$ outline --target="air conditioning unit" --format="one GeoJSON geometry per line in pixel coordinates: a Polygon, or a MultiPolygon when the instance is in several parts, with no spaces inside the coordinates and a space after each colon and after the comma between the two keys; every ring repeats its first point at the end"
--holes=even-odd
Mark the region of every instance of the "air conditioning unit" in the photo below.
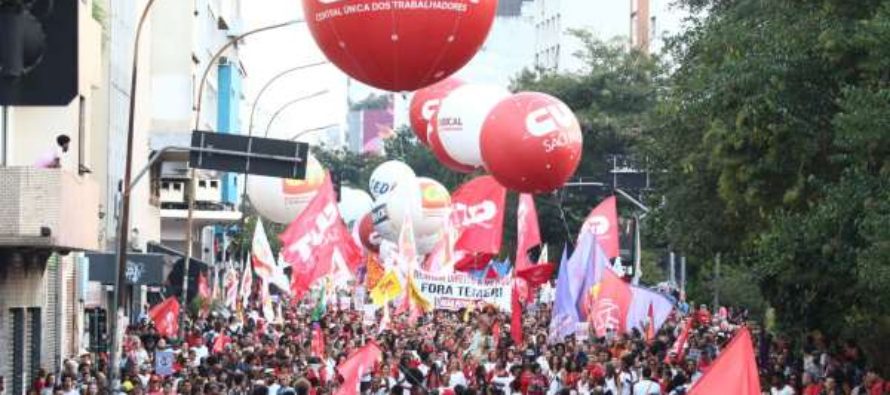
{"type": "Polygon", "coordinates": [[[161,166],[161,170],[160,179],[188,179],[189,174],[188,171],[189,170],[187,162],[162,162],[161,166]]]}
{"type": "Polygon", "coordinates": [[[196,192],[195,197],[195,201],[205,203],[220,203],[222,199],[221,179],[215,178],[211,178],[209,179],[201,179],[197,180],[196,192]]]}
{"type": "Polygon", "coordinates": [[[160,187],[160,203],[185,203],[185,182],[174,180],[162,180],[160,187]]]}

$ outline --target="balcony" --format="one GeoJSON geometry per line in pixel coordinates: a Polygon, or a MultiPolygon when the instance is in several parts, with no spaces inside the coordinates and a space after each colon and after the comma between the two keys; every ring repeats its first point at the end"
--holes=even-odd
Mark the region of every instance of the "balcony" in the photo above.
{"type": "Polygon", "coordinates": [[[29,167],[0,167],[0,248],[17,248],[46,249],[66,251],[75,250],[94,250],[98,249],[99,219],[99,185],[94,181],[60,169],[40,169],[29,167]]]}

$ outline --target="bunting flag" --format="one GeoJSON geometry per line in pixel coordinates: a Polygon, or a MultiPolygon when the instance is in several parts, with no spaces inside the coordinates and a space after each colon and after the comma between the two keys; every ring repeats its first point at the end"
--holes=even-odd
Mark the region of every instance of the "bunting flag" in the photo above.
{"type": "Polygon", "coordinates": [[[171,296],[166,299],[159,304],[150,309],[148,316],[154,324],[158,334],[169,338],[173,338],[177,336],[179,329],[179,325],[178,318],[180,314],[180,305],[177,297],[171,296]]]}
{"type": "Polygon", "coordinates": [[[647,315],[647,322],[645,334],[645,339],[649,344],[654,340],[656,336],[655,323],[655,318],[654,307],[652,303],[650,303],[648,308],[647,315]]]}
{"type": "Polygon", "coordinates": [[[604,337],[610,331],[616,334],[623,333],[627,327],[627,314],[630,307],[633,295],[629,284],[625,282],[615,273],[607,268],[603,271],[602,280],[589,291],[589,309],[588,318],[598,337],[604,337]]]}
{"type": "Polygon", "coordinates": [[[233,342],[231,337],[223,333],[221,333],[215,337],[213,343],[211,351],[214,354],[219,354],[224,352],[226,347],[233,342]]]}
{"type": "Polygon", "coordinates": [[[595,235],[597,241],[604,251],[609,259],[619,257],[619,237],[618,232],[619,228],[617,212],[617,200],[615,196],[610,196],[604,200],[590,212],[583,225],[579,237],[578,244],[581,243],[581,236],[590,233],[595,235]]]}
{"type": "Polygon", "coordinates": [[[224,278],[225,299],[224,299],[226,307],[233,311],[236,309],[238,298],[238,274],[232,269],[228,269],[224,278]]]}
{"type": "Polygon", "coordinates": [[[511,298],[512,305],[511,308],[511,337],[513,341],[517,346],[523,343],[522,312],[522,305],[520,301],[520,293],[518,289],[518,281],[523,281],[520,279],[514,279],[513,290],[511,298]]]}
{"type": "Polygon", "coordinates": [[[248,308],[249,304],[249,300],[253,290],[253,280],[252,265],[245,264],[241,279],[240,290],[241,303],[241,307],[244,311],[248,308]]]}
{"type": "Polygon", "coordinates": [[[383,276],[374,288],[369,292],[373,303],[378,306],[383,306],[398,297],[402,292],[402,288],[397,274],[392,270],[388,270],[383,276]]]}
{"type": "Polygon", "coordinates": [[[325,340],[323,332],[319,324],[317,322],[312,324],[312,335],[310,347],[311,355],[312,356],[320,358],[325,358],[325,340]]]}
{"type": "Polygon", "coordinates": [[[548,342],[552,344],[560,342],[566,337],[574,333],[579,321],[579,317],[574,298],[570,289],[571,283],[569,276],[569,261],[567,257],[567,251],[564,249],[559,269],[558,277],[556,282],[555,297],[552,310],[548,338],[548,342]]]}
{"type": "Polygon", "coordinates": [[[503,232],[504,209],[506,196],[506,189],[502,186],[491,176],[482,176],[474,179],[461,186],[452,196],[453,213],[450,220],[458,235],[455,244],[455,270],[481,269],[500,251],[503,232]]]}
{"type": "Polygon", "coordinates": [[[365,278],[365,288],[369,290],[374,289],[384,274],[385,270],[380,261],[379,255],[371,252],[368,252],[366,256],[366,262],[367,272],[365,278]]]}
{"type": "Polygon", "coordinates": [[[686,318],[685,323],[678,337],[665,357],[664,362],[666,363],[678,363],[684,360],[687,342],[695,320],[691,318],[686,318]]]}
{"type": "Polygon", "coordinates": [[[751,336],[749,331],[746,327],[742,327],[714,361],[710,368],[704,373],[700,379],[693,384],[688,393],[690,395],[709,395],[713,394],[734,395],[757,395],[761,393],[760,383],[751,336]]]}
{"type": "Polygon", "coordinates": [[[198,289],[198,296],[207,301],[211,300],[211,291],[208,282],[207,278],[202,270],[201,272],[200,270],[197,281],[198,289]]]}
{"type": "Polygon", "coordinates": [[[382,353],[381,349],[372,340],[357,350],[344,361],[336,370],[343,379],[343,383],[334,393],[334,395],[355,395],[359,394],[359,386],[361,377],[372,369],[375,364],[381,359],[382,353]]]}
{"type": "Polygon", "coordinates": [[[323,186],[305,209],[287,228],[280,236],[283,246],[284,259],[292,265],[292,277],[290,286],[294,302],[299,301],[317,280],[331,272],[334,264],[340,263],[351,268],[360,265],[362,256],[361,249],[353,240],[339,213],[330,175],[327,175],[323,186]]]}

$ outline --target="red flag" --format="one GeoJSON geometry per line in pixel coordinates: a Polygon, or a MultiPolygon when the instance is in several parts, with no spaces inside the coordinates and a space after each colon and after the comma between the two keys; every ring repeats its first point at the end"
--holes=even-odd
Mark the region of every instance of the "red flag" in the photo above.
{"type": "Polygon", "coordinates": [[[691,318],[686,318],[684,326],[680,334],[666,356],[664,362],[669,364],[672,355],[674,354],[673,361],[682,361],[685,355],[685,346],[692,328],[694,324],[695,320],[691,318]]]}
{"type": "Polygon", "coordinates": [[[312,355],[320,358],[324,358],[325,345],[324,344],[325,341],[323,332],[317,323],[313,324],[312,331],[312,336],[310,348],[311,354],[312,355]]]}
{"type": "Polygon", "coordinates": [[[179,330],[179,324],[178,319],[180,312],[180,305],[176,297],[171,296],[152,308],[148,314],[153,323],[159,335],[171,338],[176,336],[179,330]]]}
{"type": "Polygon", "coordinates": [[[339,213],[329,174],[318,193],[304,210],[287,228],[280,236],[283,246],[284,259],[292,265],[291,289],[294,296],[294,301],[299,301],[314,282],[331,271],[334,265],[334,260],[341,260],[343,264],[351,268],[361,264],[362,254],[342,220],[339,213]]]}
{"type": "Polygon", "coordinates": [[[227,345],[232,343],[232,338],[221,332],[214,340],[212,348],[212,353],[217,354],[224,352],[227,345]]]}
{"type": "Polygon", "coordinates": [[[203,272],[199,272],[197,281],[198,289],[198,295],[202,298],[208,300],[211,298],[211,293],[208,282],[206,277],[203,272]]]}
{"type": "Polygon", "coordinates": [[[355,395],[359,393],[359,382],[362,375],[366,372],[373,368],[374,364],[380,360],[382,353],[379,347],[372,341],[363,346],[355,352],[337,368],[337,372],[345,379],[334,395],[355,395]]]}
{"type": "Polygon", "coordinates": [[[582,227],[581,234],[588,231],[594,234],[598,242],[609,259],[614,258],[619,256],[619,246],[617,206],[617,200],[615,196],[610,196],[603,201],[590,212],[582,227]]]}
{"type": "Polygon", "coordinates": [[[522,281],[520,280],[514,279],[513,290],[511,298],[511,337],[514,343],[518,345],[522,343],[523,339],[522,316],[522,305],[520,301],[520,293],[518,289],[517,281],[522,281]]]}
{"type": "Polygon", "coordinates": [[[629,285],[610,269],[604,268],[601,281],[592,287],[588,295],[590,308],[588,318],[595,329],[597,336],[604,337],[609,329],[613,330],[617,334],[623,333],[626,327],[627,316],[632,300],[632,292],[629,285]]]}
{"type": "Polygon", "coordinates": [[[646,328],[645,338],[647,342],[652,342],[655,338],[655,318],[654,307],[652,303],[650,302],[647,315],[648,319],[648,324],[646,328]]]}
{"type": "Polygon", "coordinates": [[[498,344],[500,340],[501,336],[501,326],[499,321],[495,321],[492,325],[491,332],[493,340],[493,349],[496,350],[498,349],[498,344]]]}
{"type": "Polygon", "coordinates": [[[515,267],[517,272],[532,266],[532,264],[528,257],[528,250],[540,244],[540,234],[536,210],[534,200],[531,194],[521,194],[519,198],[519,202],[517,214],[517,251],[515,261],[515,267]]]}
{"type": "Polygon", "coordinates": [[[455,249],[472,253],[497,254],[500,250],[503,231],[504,208],[507,190],[490,176],[483,176],[474,179],[461,186],[452,196],[453,210],[451,221],[458,231],[459,236],[455,245],[455,249]]]}
{"type": "Polygon", "coordinates": [[[493,254],[473,254],[460,251],[455,254],[459,256],[454,265],[454,270],[466,272],[480,270],[488,266],[488,265],[495,255],[493,254]]]}
{"type": "Polygon", "coordinates": [[[747,328],[742,327],[705,373],[689,390],[688,395],[707,395],[714,394],[737,395],[757,395],[761,393],[759,378],[751,336],[747,328]]]}

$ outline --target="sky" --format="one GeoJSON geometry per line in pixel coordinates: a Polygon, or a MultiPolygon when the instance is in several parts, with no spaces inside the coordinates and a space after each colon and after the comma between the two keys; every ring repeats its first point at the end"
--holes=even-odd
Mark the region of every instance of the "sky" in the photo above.
{"type": "MultiPolygon", "coordinates": [[[[270,117],[286,103],[301,97],[328,90],[324,95],[296,103],[283,110],[269,129],[269,137],[288,139],[305,130],[335,124],[344,124],[346,115],[346,76],[331,64],[288,73],[269,87],[260,99],[254,125],[254,135],[262,135],[266,132],[270,117]]],[[[241,48],[241,58],[247,74],[244,89],[247,108],[242,117],[246,129],[251,109],[258,92],[266,82],[281,72],[296,66],[325,61],[325,57],[315,44],[306,25],[299,24],[266,32],[249,38],[241,48]]],[[[262,0],[260,7],[257,0],[242,0],[242,14],[244,22],[244,31],[296,19],[302,19],[301,0],[262,0]]],[[[312,142],[320,133],[310,133],[300,140],[312,142]]]]}

